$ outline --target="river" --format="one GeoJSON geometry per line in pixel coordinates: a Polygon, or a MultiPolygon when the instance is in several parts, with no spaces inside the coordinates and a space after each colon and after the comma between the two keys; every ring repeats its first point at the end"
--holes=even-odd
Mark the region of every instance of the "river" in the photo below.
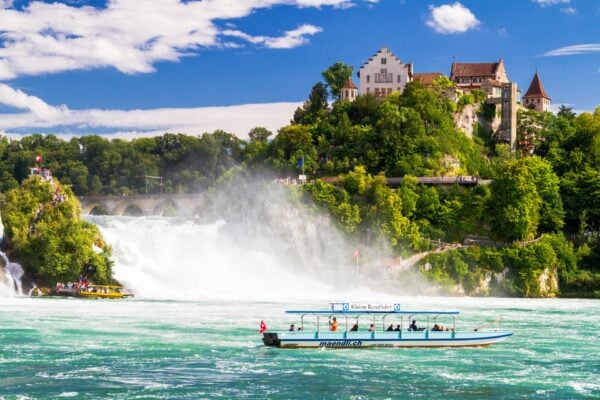
{"type": "Polygon", "coordinates": [[[0,399],[32,399],[69,397],[91,399],[127,399],[271,398],[278,399],[335,398],[516,399],[520,398],[559,399],[600,397],[600,348],[598,329],[600,325],[600,302],[589,300],[552,300],[407,297],[394,297],[408,307],[457,308],[464,314],[457,327],[471,328],[495,315],[504,316],[504,326],[516,334],[506,341],[486,348],[440,349],[288,350],[263,347],[258,334],[259,321],[263,318],[271,329],[284,329],[294,320],[283,315],[284,308],[321,307],[324,300],[263,302],[238,300],[202,301],[133,300],[121,301],[2,297],[0,303],[0,399]]]}
{"type": "Polygon", "coordinates": [[[515,399],[600,398],[600,300],[530,299],[407,296],[402,285],[382,290],[377,282],[356,273],[350,256],[346,262],[331,261],[349,246],[323,246],[323,243],[338,243],[326,226],[315,222],[287,222],[280,227],[238,226],[221,220],[207,221],[104,217],[93,219],[114,249],[116,277],[136,292],[136,298],[121,301],[57,298],[31,298],[0,291],[0,399],[43,399],[66,398],[99,399],[134,399],[264,398],[283,399],[332,398],[515,399]],[[323,308],[328,302],[341,300],[399,302],[407,309],[460,309],[457,329],[471,329],[500,316],[515,336],[487,348],[442,349],[286,350],[263,347],[258,333],[259,321],[264,320],[270,329],[285,329],[297,320],[284,314],[285,308],[323,308]],[[310,240],[288,240],[299,231],[310,240]]]}

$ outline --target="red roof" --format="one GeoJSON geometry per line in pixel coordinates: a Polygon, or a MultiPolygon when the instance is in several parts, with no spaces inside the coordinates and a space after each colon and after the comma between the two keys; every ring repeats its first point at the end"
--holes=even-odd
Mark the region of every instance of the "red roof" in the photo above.
{"type": "Polygon", "coordinates": [[[537,70],[532,81],[526,93],[523,97],[542,97],[551,100],[551,99],[546,92],[537,72],[537,70]]]}
{"type": "Polygon", "coordinates": [[[495,76],[498,69],[499,63],[453,63],[452,65],[451,74],[452,78],[458,77],[489,76],[495,76]]]}
{"type": "Polygon", "coordinates": [[[342,88],[357,89],[357,88],[352,80],[352,78],[349,78],[347,82],[346,82],[342,88]]]}
{"type": "Polygon", "coordinates": [[[426,86],[432,85],[434,80],[438,78],[443,76],[443,74],[439,72],[434,72],[430,73],[414,73],[413,76],[413,81],[417,81],[426,86]]]}

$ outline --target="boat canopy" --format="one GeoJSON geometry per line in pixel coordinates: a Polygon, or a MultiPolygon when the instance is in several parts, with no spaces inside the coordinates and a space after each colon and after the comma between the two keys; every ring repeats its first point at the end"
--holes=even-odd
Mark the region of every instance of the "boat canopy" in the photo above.
{"type": "Polygon", "coordinates": [[[345,314],[350,314],[354,315],[363,314],[387,314],[410,315],[457,315],[461,312],[457,311],[433,311],[427,310],[423,311],[417,310],[404,310],[400,311],[390,310],[360,310],[362,311],[354,310],[286,310],[285,312],[288,314],[307,314],[322,315],[345,314]]]}
{"type": "Polygon", "coordinates": [[[311,314],[315,315],[350,314],[354,315],[371,314],[387,314],[410,315],[456,315],[460,313],[457,311],[446,311],[424,310],[403,310],[400,304],[396,303],[365,303],[341,302],[339,303],[330,303],[329,309],[322,309],[312,310],[308,309],[292,310],[286,310],[286,314],[311,314]]]}

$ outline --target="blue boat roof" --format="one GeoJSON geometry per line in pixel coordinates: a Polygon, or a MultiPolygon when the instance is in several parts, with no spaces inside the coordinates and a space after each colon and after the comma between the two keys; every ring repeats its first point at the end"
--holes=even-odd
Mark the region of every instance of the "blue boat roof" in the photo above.
{"type": "Polygon", "coordinates": [[[285,313],[290,314],[316,314],[325,315],[344,314],[348,315],[377,314],[387,314],[410,315],[455,315],[459,314],[459,311],[432,311],[428,310],[424,311],[416,310],[368,310],[356,310],[358,311],[350,310],[340,310],[322,309],[320,310],[286,310],[285,313]]]}

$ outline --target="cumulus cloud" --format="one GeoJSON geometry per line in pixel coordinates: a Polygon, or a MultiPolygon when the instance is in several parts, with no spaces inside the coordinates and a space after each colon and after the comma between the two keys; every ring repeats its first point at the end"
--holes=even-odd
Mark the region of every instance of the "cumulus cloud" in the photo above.
{"type": "Polygon", "coordinates": [[[593,43],[591,44],[582,44],[567,46],[555,49],[547,52],[542,55],[546,56],[561,56],[582,54],[591,53],[595,53],[600,52],[600,43],[593,43]]]}
{"type": "Polygon", "coordinates": [[[224,30],[218,25],[248,16],[254,11],[279,5],[295,6],[300,8],[329,6],[336,7],[346,7],[352,4],[352,0],[213,0],[193,1],[171,0],[109,0],[104,8],[88,6],[72,6],[63,3],[35,1],[20,9],[12,8],[12,1],[0,0],[0,80],[11,79],[23,75],[34,75],[71,70],[112,67],[129,74],[153,72],[155,63],[162,61],[178,61],[181,57],[192,54],[203,48],[227,46],[236,47],[237,43],[224,41],[224,36],[232,36],[253,43],[276,49],[286,49],[306,44],[307,37],[322,31],[319,27],[307,24],[286,32],[281,37],[257,36],[229,29],[224,30]]]}
{"type": "Polygon", "coordinates": [[[453,5],[448,4],[437,7],[433,6],[429,6],[431,13],[429,18],[425,24],[437,32],[443,34],[454,34],[463,33],[478,26],[480,23],[471,11],[459,2],[455,2],[453,5]]]}
{"type": "Polygon", "coordinates": [[[57,130],[84,131],[92,131],[96,129],[109,130],[125,137],[152,136],[168,131],[192,134],[200,134],[218,129],[222,129],[245,138],[250,129],[257,126],[263,126],[274,131],[289,123],[290,117],[301,103],[289,102],[254,104],[218,107],[174,108],[166,108],[139,110],[106,110],[98,109],[72,110],[63,105],[57,106],[49,105],[41,99],[0,83],[0,103],[26,112],[0,114],[0,130],[5,131],[17,130],[24,131],[43,128],[47,131],[57,130]]]}
{"type": "Polygon", "coordinates": [[[308,42],[307,35],[313,35],[322,31],[322,29],[313,25],[305,24],[296,29],[285,32],[283,36],[279,37],[253,36],[238,30],[226,30],[221,33],[226,36],[227,36],[240,38],[251,43],[256,44],[263,45],[268,48],[279,49],[287,49],[306,44],[308,42]]]}

